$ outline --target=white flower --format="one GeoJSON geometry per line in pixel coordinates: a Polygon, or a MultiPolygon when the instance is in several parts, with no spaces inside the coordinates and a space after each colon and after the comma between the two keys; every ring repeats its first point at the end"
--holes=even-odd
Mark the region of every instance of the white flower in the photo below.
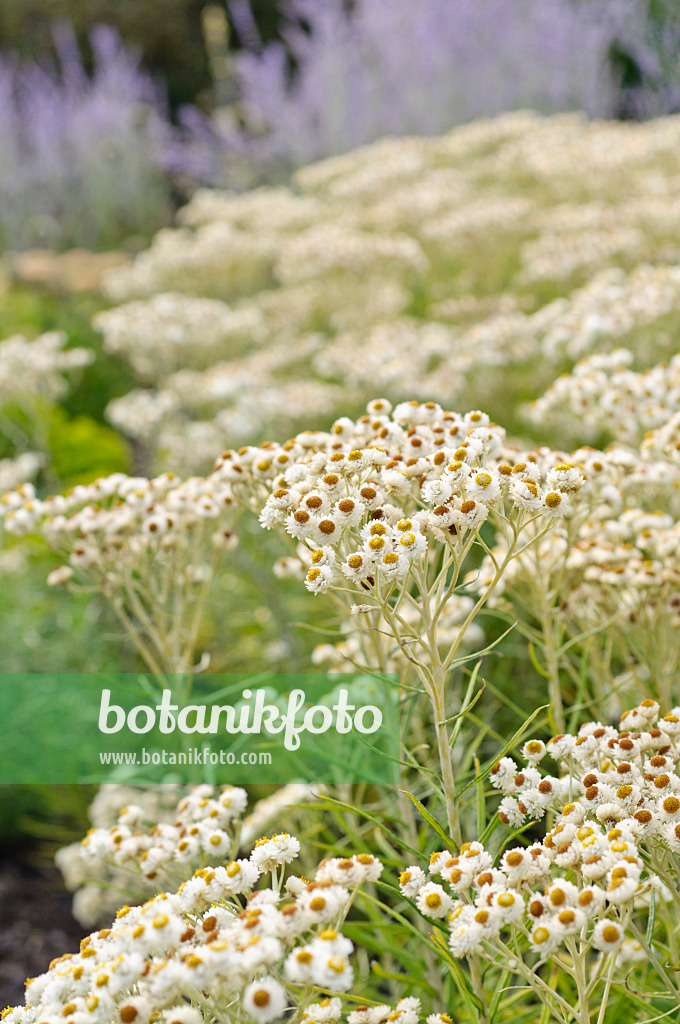
{"type": "Polygon", "coordinates": [[[585,914],[577,907],[567,907],[558,911],[554,918],[554,924],[559,930],[560,934],[564,936],[575,934],[580,932],[586,920],[585,914]]]}
{"type": "Polygon", "coordinates": [[[474,908],[470,906],[460,907],[455,917],[450,923],[449,947],[453,955],[458,958],[477,952],[480,948],[484,935],[484,930],[482,926],[473,920],[474,908]]]}
{"type": "Polygon", "coordinates": [[[341,567],[343,573],[349,580],[359,580],[364,578],[370,574],[374,560],[368,554],[361,552],[354,552],[348,556],[346,560],[341,567]]]}
{"type": "Polygon", "coordinates": [[[438,479],[426,482],[421,489],[421,495],[423,500],[430,504],[438,504],[446,503],[451,497],[453,493],[453,488],[450,480],[445,476],[438,479]]]}
{"type": "Polygon", "coordinates": [[[605,892],[597,886],[589,886],[581,890],[577,899],[578,907],[585,915],[588,919],[599,915],[604,907],[606,900],[605,892]]]}
{"type": "Polygon", "coordinates": [[[408,574],[410,567],[409,557],[402,552],[387,551],[376,563],[376,567],[380,572],[383,578],[389,580],[399,580],[404,578],[408,574]]]}
{"type": "Polygon", "coordinates": [[[347,991],[353,983],[353,969],[346,957],[336,954],[313,960],[312,973],[312,979],[314,984],[332,991],[347,991]]]}
{"type": "Polygon", "coordinates": [[[432,852],[429,862],[429,870],[432,875],[441,875],[447,863],[451,860],[453,856],[451,852],[447,850],[432,852]]]}
{"type": "Polygon", "coordinates": [[[446,917],[453,906],[453,901],[440,884],[430,882],[425,884],[418,893],[416,899],[416,904],[420,912],[429,917],[437,919],[446,917]]]}
{"type": "Polygon", "coordinates": [[[554,921],[549,919],[536,925],[530,934],[529,939],[531,948],[540,955],[542,959],[550,955],[557,947],[560,943],[562,936],[557,925],[554,921]]]}
{"type": "Polygon", "coordinates": [[[461,504],[456,510],[455,517],[455,521],[458,526],[476,530],[486,521],[489,513],[488,507],[480,501],[476,501],[472,499],[468,499],[461,504]]]}
{"type": "Polygon", "coordinates": [[[637,940],[628,938],[624,940],[619,949],[617,957],[617,964],[636,963],[644,963],[647,959],[647,953],[637,940]]]}
{"type": "Polygon", "coordinates": [[[528,477],[517,480],[513,480],[510,491],[512,499],[515,505],[531,512],[538,512],[541,508],[541,495],[537,484],[528,477]]]}
{"type": "Polygon", "coordinates": [[[555,879],[546,889],[546,897],[551,908],[556,911],[569,906],[573,907],[577,906],[579,893],[578,887],[572,883],[564,879],[555,879]]]}
{"type": "Polygon", "coordinates": [[[285,990],[281,984],[271,977],[265,977],[254,981],[245,988],[242,997],[242,1004],[246,1013],[259,1024],[266,1024],[283,1016],[287,1005],[287,999],[285,990]]]}
{"type": "Polygon", "coordinates": [[[363,501],[348,497],[338,501],[333,508],[333,517],[341,527],[354,526],[358,524],[366,513],[366,507],[363,501]]]}
{"type": "Polygon", "coordinates": [[[524,822],[526,815],[521,811],[515,798],[508,796],[503,798],[500,803],[498,809],[498,814],[501,821],[505,824],[516,828],[524,822]]]}
{"type": "Polygon", "coordinates": [[[563,491],[578,491],[585,483],[585,478],[582,474],[575,466],[566,463],[562,463],[555,466],[548,471],[546,475],[546,483],[548,488],[563,491]]]}
{"type": "Polygon", "coordinates": [[[409,559],[414,559],[422,556],[425,552],[427,548],[427,540],[418,530],[402,532],[397,542],[399,550],[407,555],[409,559]]]}
{"type": "Polygon", "coordinates": [[[277,866],[290,862],[296,858],[300,850],[300,841],[286,833],[280,833],[269,839],[262,839],[257,842],[250,858],[252,864],[262,871],[268,872],[277,866]]]}
{"type": "Polygon", "coordinates": [[[163,1018],[164,1024],[203,1024],[203,1019],[198,1009],[187,1004],[182,1004],[163,1011],[163,1018]]]}
{"type": "Polygon", "coordinates": [[[234,894],[249,892],[253,887],[260,875],[261,869],[250,860],[240,859],[216,869],[215,884],[223,887],[224,892],[234,894]]]}
{"type": "Polygon", "coordinates": [[[640,869],[634,864],[624,861],[616,862],[608,873],[607,878],[608,883],[606,893],[607,899],[612,903],[618,904],[630,902],[633,898],[638,888],[640,877],[640,869]]]}
{"type": "Polygon", "coordinates": [[[612,920],[606,920],[597,921],[592,936],[592,941],[595,948],[605,953],[613,951],[619,948],[624,941],[625,935],[623,929],[619,923],[612,920]]]}
{"type": "Polygon", "coordinates": [[[465,481],[465,490],[468,497],[476,501],[480,500],[487,503],[492,502],[500,493],[500,483],[498,473],[492,470],[483,469],[471,474],[465,481]]]}
{"type": "Polygon", "coordinates": [[[284,966],[286,977],[294,984],[310,984],[312,981],[312,972],[315,958],[315,954],[310,946],[305,946],[294,949],[285,960],[284,966]]]}
{"type": "Polygon", "coordinates": [[[487,903],[498,911],[502,918],[504,924],[513,924],[519,922],[522,918],[524,911],[524,900],[520,894],[508,889],[509,890],[495,891],[488,894],[487,903]]]}
{"type": "Polygon", "coordinates": [[[521,802],[527,816],[536,819],[540,819],[544,815],[547,808],[555,799],[556,795],[555,791],[544,793],[536,787],[531,787],[522,791],[521,802]]]}
{"type": "Polygon", "coordinates": [[[412,865],[405,869],[399,876],[399,883],[400,889],[403,895],[409,898],[415,898],[427,882],[427,877],[422,869],[418,866],[412,865]]]}
{"type": "Polygon", "coordinates": [[[333,579],[333,572],[331,568],[325,564],[311,566],[305,578],[305,588],[313,594],[324,593],[330,589],[333,579]]]}
{"type": "Polygon", "coordinates": [[[503,757],[491,770],[489,777],[490,782],[495,788],[500,789],[508,794],[515,791],[515,785],[514,781],[515,777],[518,773],[518,766],[510,757],[503,757]]]}
{"type": "Polygon", "coordinates": [[[295,538],[303,539],[308,536],[313,532],[315,525],[315,519],[309,512],[303,509],[299,509],[293,512],[290,512],[285,521],[285,528],[289,535],[295,538]]]}
{"type": "Polygon", "coordinates": [[[143,533],[150,537],[160,537],[167,533],[169,529],[173,524],[173,520],[168,515],[160,513],[156,513],[143,520],[141,528],[143,533]]]}
{"type": "Polygon", "coordinates": [[[545,745],[541,740],[533,739],[526,742],[522,748],[522,757],[530,764],[536,764],[545,757],[546,751],[545,745]]]}
{"type": "Polygon", "coordinates": [[[338,913],[348,905],[350,898],[348,890],[338,885],[318,887],[310,886],[297,896],[297,904],[304,912],[307,918],[317,923],[329,922],[335,919],[338,913]]]}
{"type": "Polygon", "coordinates": [[[570,510],[570,503],[567,494],[557,490],[549,490],[541,495],[538,511],[547,516],[565,516],[570,510]]]}
{"type": "Polygon", "coordinates": [[[339,1020],[342,1014],[342,1003],[339,997],[326,998],[321,1002],[309,1004],[303,1012],[302,1021],[316,1022],[314,1024],[331,1024],[339,1020]]]}
{"type": "Polygon", "coordinates": [[[246,791],[240,787],[229,786],[222,790],[218,799],[220,810],[220,817],[228,821],[237,819],[242,815],[246,808],[248,800],[248,796],[246,791]]]}
{"type": "Polygon", "coordinates": [[[230,849],[232,840],[228,834],[220,829],[207,829],[203,839],[203,849],[211,856],[223,856],[230,849]]]}

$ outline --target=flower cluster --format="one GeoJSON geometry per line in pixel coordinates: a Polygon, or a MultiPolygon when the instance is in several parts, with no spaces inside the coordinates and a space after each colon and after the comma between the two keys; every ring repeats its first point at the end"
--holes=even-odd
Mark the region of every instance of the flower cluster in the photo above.
{"type": "Polygon", "coordinates": [[[285,785],[271,797],[260,800],[249,815],[244,816],[248,800],[246,791],[237,787],[224,787],[217,792],[208,784],[187,790],[174,786],[145,790],[109,784],[101,788],[90,811],[94,826],[82,841],[60,849],[55,859],[70,890],[75,890],[73,907],[75,917],[85,925],[93,926],[118,908],[122,899],[129,903],[138,902],[164,887],[175,887],[187,879],[199,868],[237,857],[239,850],[249,847],[265,826],[286,812],[289,819],[294,807],[309,800],[316,792],[313,787],[302,784],[285,785]]]}
{"type": "MultiPolygon", "coordinates": [[[[586,515],[557,524],[549,537],[541,539],[509,563],[488,602],[504,615],[512,615],[535,641],[539,624],[538,645],[553,647],[552,700],[559,700],[559,672],[573,673],[574,663],[557,657],[558,637],[569,638],[570,650],[590,659],[593,693],[611,701],[620,690],[643,687],[642,697],[652,693],[665,703],[672,703],[678,662],[677,623],[680,604],[680,565],[677,559],[680,471],[671,420],[650,434],[638,449],[616,444],[601,452],[583,447],[568,457],[588,478],[590,505],[586,515]],[[595,634],[601,635],[601,644],[591,642],[595,634]]],[[[507,551],[507,541],[497,533],[496,542],[466,581],[473,592],[484,593],[507,551]]]]}
{"type": "Polygon", "coordinates": [[[261,439],[265,430],[296,429],[300,419],[322,424],[325,413],[382,391],[395,403],[413,396],[471,408],[491,402],[504,416],[513,414],[518,399],[535,398],[552,383],[556,358],[565,371],[573,361],[623,343],[645,364],[652,355],[664,356],[670,345],[680,289],[674,231],[679,215],[676,121],[669,117],[644,124],[589,123],[573,115],[545,118],[524,112],[466,125],[442,137],[389,139],[297,171],[293,187],[256,189],[238,196],[201,190],[182,213],[180,228],[162,231],[132,266],[115,269],[107,276],[111,298],[125,304],[96,318],[107,349],[129,359],[144,388],[115,400],[108,412],[116,427],[141,440],[164,466],[191,473],[205,470],[211,447],[261,439]]]}
{"type": "Polygon", "coordinates": [[[452,835],[460,837],[444,709],[451,698],[449,672],[464,644],[468,649],[478,632],[468,632],[513,558],[535,548],[552,528],[588,507],[581,494],[587,477],[558,451],[521,452],[506,443],[504,431],[479,410],[464,415],[444,410],[434,402],[404,402],[392,409],[386,399],[376,399],[356,422],[343,416],[326,432],[302,434],[283,446],[224,454],[215,472],[227,472],[237,494],[244,485],[244,460],[252,481],[260,474],[266,499],[260,513],[260,525],[288,536],[294,551],[305,550],[305,587],[314,594],[329,592],[352,622],[350,648],[317,652],[317,658],[351,657],[354,663],[384,670],[414,668],[439,728],[438,746],[452,835]],[[461,606],[464,567],[475,554],[489,551],[482,534],[496,531],[508,546],[476,598],[461,606]]]}
{"type": "Polygon", "coordinates": [[[38,499],[31,484],[25,484],[0,498],[5,531],[16,536],[40,534],[64,561],[48,575],[48,584],[93,586],[107,597],[134,639],[151,669],[190,670],[203,606],[220,555],[238,543],[234,533],[235,505],[229,484],[212,477],[181,480],[172,472],[150,479],[118,473],[72,489],[69,493],[38,499]],[[175,610],[169,617],[166,605],[175,610]]]}
{"type": "Polygon", "coordinates": [[[432,854],[428,873],[419,865],[408,866],[400,875],[400,890],[426,916],[448,931],[449,948],[455,957],[482,957],[520,974],[540,989],[539,966],[547,960],[576,979],[579,969],[590,960],[588,994],[609,969],[609,983],[624,984],[629,965],[649,959],[648,942],[656,926],[649,907],[656,905],[657,931],[672,924],[666,907],[676,889],[673,857],[680,851],[680,745],[680,708],[664,714],[654,700],[646,699],[622,716],[620,729],[590,721],[574,735],[556,735],[548,742],[531,738],[522,746],[523,767],[505,755],[491,768],[490,781],[504,796],[497,811],[502,822],[514,828],[549,815],[548,829],[542,841],[509,848],[494,858],[481,842],[464,843],[456,855],[447,850],[432,854]],[[557,774],[543,774],[536,766],[547,757],[558,766],[557,774]]]}
{"type": "Polygon", "coordinates": [[[182,369],[171,375],[160,390],[136,389],[110,404],[107,411],[110,420],[128,435],[149,443],[158,434],[157,446],[168,445],[172,429],[202,431],[211,438],[210,461],[214,460],[214,452],[224,447],[224,438],[257,435],[262,416],[277,417],[280,423],[321,416],[325,410],[336,405],[339,398],[338,387],[324,382],[290,376],[279,379],[277,375],[280,370],[290,373],[307,361],[319,347],[318,339],[308,336],[285,344],[273,344],[237,359],[217,363],[206,370],[182,369]],[[192,413],[211,413],[212,420],[191,420],[192,413]],[[250,384],[253,379],[261,383],[254,394],[250,384]]]}
{"type": "Polygon", "coordinates": [[[545,305],[530,318],[534,333],[540,338],[541,350],[545,358],[579,360],[591,353],[607,350],[620,339],[625,338],[627,347],[635,350],[636,358],[645,358],[656,348],[666,352],[670,343],[668,335],[669,317],[677,307],[680,290],[680,271],[678,267],[664,263],[640,265],[628,273],[618,266],[601,269],[582,287],[545,305]]]}
{"type": "Polygon", "coordinates": [[[564,234],[548,234],[526,243],[522,248],[522,258],[526,280],[533,281],[570,279],[577,271],[594,270],[603,264],[615,262],[617,258],[627,257],[632,258],[644,256],[644,237],[640,231],[631,227],[620,227],[607,230],[574,231],[564,234]]]}
{"type": "Polygon", "coordinates": [[[541,960],[547,959],[572,937],[587,938],[589,947],[602,952],[617,952],[621,960],[635,960],[641,946],[627,936],[620,920],[620,909],[655,892],[663,894],[663,884],[658,877],[643,877],[644,863],[633,851],[634,846],[617,836],[621,830],[611,829],[607,834],[582,826],[583,839],[599,835],[609,854],[609,868],[604,886],[588,881],[588,874],[572,883],[554,864],[552,846],[543,844],[508,849],[496,867],[492,856],[479,841],[463,844],[458,856],[444,850],[432,854],[428,874],[416,864],[407,868],[399,875],[402,895],[414,900],[418,910],[425,916],[439,921],[448,928],[450,951],[459,958],[482,953],[497,942],[500,951],[513,941],[509,933],[514,931],[541,960]]]}
{"type": "Polygon", "coordinates": [[[5,530],[20,537],[40,529],[57,547],[69,551],[69,560],[73,570],[87,569],[109,575],[125,571],[122,562],[127,553],[133,570],[134,561],[130,556],[141,556],[144,547],[156,551],[171,551],[187,542],[188,537],[207,523],[212,544],[215,548],[230,547],[234,540],[226,526],[234,502],[230,490],[224,483],[219,491],[214,480],[203,478],[191,478],[182,482],[175,474],[169,473],[151,479],[115,474],[86,485],[78,485],[65,495],[54,495],[40,500],[29,483],[5,494],[2,499],[5,530]],[[122,543],[136,534],[137,544],[122,543]]]}
{"type": "MultiPolygon", "coordinates": [[[[511,758],[503,758],[491,770],[491,784],[506,794],[499,809],[500,818],[507,824],[521,824],[528,816],[541,819],[548,810],[556,810],[565,798],[578,803],[602,824],[634,829],[636,841],[644,836],[677,852],[678,835],[674,830],[680,808],[674,809],[673,794],[680,789],[680,781],[674,773],[680,756],[677,741],[680,732],[678,707],[663,715],[657,702],[648,697],[637,706],[622,713],[620,729],[597,722],[588,722],[574,735],[556,735],[546,743],[536,739],[526,741],[521,754],[528,767],[520,770],[511,758]],[[536,767],[546,757],[556,761],[562,771],[560,779],[541,776],[536,767]]],[[[564,849],[565,864],[580,863],[581,853],[564,849]]],[[[605,861],[592,861],[590,870],[594,879],[605,861]]],[[[588,814],[569,810],[564,815],[585,820],[588,814]]],[[[568,829],[560,828],[553,834],[567,837],[568,829]]]]}
{"type": "MultiPolygon", "coordinates": [[[[30,1024],[40,1021],[141,1024],[160,1018],[170,1024],[200,1024],[222,1012],[259,1024],[268,1024],[294,1010],[307,1020],[337,1021],[341,1014],[341,1001],[332,995],[352,988],[354,972],[350,959],[354,944],[339,931],[359,885],[377,881],[383,866],[370,854],[328,859],[320,864],[311,882],[291,874],[283,885],[285,868],[296,859],[301,843],[285,833],[258,840],[250,857],[200,869],[176,891],[162,892],[138,907],[122,906],[111,926],[85,937],[79,952],[57,958],[46,973],[26,982],[26,1006],[5,1009],[2,1019],[9,1024],[30,1024]],[[313,1001],[320,996],[327,999],[319,1006],[313,1001]]],[[[233,820],[232,810],[225,804],[228,794],[213,801],[200,791],[188,797],[182,808],[189,843],[194,826],[202,835],[205,812],[201,804],[209,800],[221,826],[233,820]]],[[[402,1019],[416,1023],[419,1006],[417,999],[402,1019]]]]}
{"type": "Polygon", "coordinates": [[[67,337],[63,332],[51,331],[31,341],[21,335],[14,335],[0,343],[0,405],[8,402],[24,404],[30,409],[40,397],[54,402],[64,395],[68,387],[65,373],[88,364],[95,358],[91,350],[83,348],[65,348],[67,337]]]}
{"type": "Polygon", "coordinates": [[[239,310],[215,299],[195,298],[185,294],[161,293],[144,302],[131,302],[96,315],[92,323],[104,335],[104,349],[111,354],[126,357],[142,382],[151,383],[168,376],[175,371],[190,366],[197,368],[207,367],[226,354],[235,354],[246,345],[257,341],[258,333],[262,328],[262,314],[255,308],[239,310]]]}
{"type": "Polygon", "coordinates": [[[180,133],[171,123],[156,82],[139,65],[139,58],[126,48],[112,25],[98,24],[89,33],[86,62],[71,28],[65,18],[53,34],[58,66],[16,60],[10,51],[0,56],[0,150],[3,154],[3,171],[0,183],[0,236],[4,252],[40,246],[57,249],[72,246],[99,248],[118,244],[132,234],[145,235],[164,223],[171,209],[170,188],[165,173],[170,170],[196,175],[199,171],[194,151],[200,139],[186,128],[180,133]]]}
{"type": "Polygon", "coordinates": [[[559,377],[542,397],[534,402],[528,412],[531,422],[559,426],[563,434],[577,431],[579,436],[596,439],[605,433],[624,443],[638,444],[648,432],[665,424],[673,413],[680,411],[680,357],[674,355],[669,362],[639,373],[631,369],[635,357],[628,349],[619,349],[607,354],[593,354],[575,365],[570,375],[559,377]]]}
{"type": "Polygon", "coordinates": [[[314,594],[352,583],[359,592],[384,592],[426,563],[428,546],[435,543],[462,544],[469,532],[476,533],[493,510],[512,509],[518,517],[554,519],[568,514],[574,497],[586,480],[576,468],[560,462],[557,453],[534,461],[507,460],[504,432],[479,410],[463,415],[442,410],[436,403],[403,403],[393,410],[384,398],[370,403],[367,415],[354,422],[346,418],[336,421],[328,435],[316,436],[315,450],[296,460],[275,479],[259,520],[266,529],[278,527],[313,550],[305,584],[314,594]]]}

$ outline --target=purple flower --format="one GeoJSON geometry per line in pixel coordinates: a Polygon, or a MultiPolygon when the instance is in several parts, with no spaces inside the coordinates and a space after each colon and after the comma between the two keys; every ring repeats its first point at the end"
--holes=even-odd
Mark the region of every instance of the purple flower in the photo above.
{"type": "Polygon", "coordinates": [[[295,166],[365,144],[383,135],[436,134],[466,121],[512,109],[530,108],[545,112],[581,109],[594,116],[615,116],[619,99],[609,60],[610,49],[617,39],[637,46],[645,37],[644,5],[633,0],[359,0],[348,14],[344,0],[288,0],[284,8],[283,43],[270,44],[258,53],[244,52],[236,58],[242,103],[252,124],[268,132],[250,142],[247,151],[261,159],[295,166]]]}
{"type": "Polygon", "coordinates": [[[94,61],[92,76],[86,73],[71,29],[63,27],[54,33],[60,65],[53,71],[0,56],[0,245],[14,249],[37,245],[81,245],[92,247],[115,244],[130,234],[151,233],[167,220],[170,210],[168,171],[189,173],[204,169],[193,147],[193,134],[170,125],[162,93],[139,66],[138,57],[125,49],[113,29],[101,25],[90,34],[94,61]]]}

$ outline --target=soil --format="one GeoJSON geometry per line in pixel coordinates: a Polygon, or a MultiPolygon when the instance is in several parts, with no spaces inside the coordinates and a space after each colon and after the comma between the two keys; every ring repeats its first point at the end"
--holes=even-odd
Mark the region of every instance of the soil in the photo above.
{"type": "Polygon", "coordinates": [[[0,859],[0,1008],[24,1003],[24,980],[46,971],[52,959],[65,953],[76,951],[85,931],[71,916],[71,895],[64,890],[59,873],[49,864],[35,866],[26,863],[17,855],[0,859]]]}

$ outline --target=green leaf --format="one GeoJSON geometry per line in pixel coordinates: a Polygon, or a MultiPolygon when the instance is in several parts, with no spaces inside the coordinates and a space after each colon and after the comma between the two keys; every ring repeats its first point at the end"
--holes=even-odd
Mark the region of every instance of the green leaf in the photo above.
{"type": "Polygon", "coordinates": [[[353,806],[328,795],[324,795],[315,806],[322,810],[326,806],[330,809],[342,809],[354,817],[359,816],[370,822],[390,837],[395,844],[417,858],[421,856],[420,852],[401,839],[398,834],[397,827],[399,823],[395,820],[391,829],[386,822],[358,806],[353,806]]]}
{"type": "Polygon", "coordinates": [[[466,976],[457,960],[452,955],[440,932],[435,930],[432,936],[440,954],[448,963],[457,982],[459,991],[465,1001],[472,1020],[477,1021],[483,1009],[481,1001],[470,989],[466,976]]]}
{"type": "Polygon", "coordinates": [[[88,483],[101,476],[127,471],[129,462],[127,447],[119,434],[107,427],[99,424],[87,416],[78,416],[71,419],[61,407],[55,407],[52,414],[48,438],[53,472],[67,485],[72,486],[79,483],[88,483]]]}
{"type": "Polygon", "coordinates": [[[426,992],[432,997],[436,997],[438,993],[437,989],[422,978],[417,978],[410,974],[404,973],[391,972],[382,967],[379,961],[373,960],[371,963],[371,972],[381,979],[396,981],[402,987],[406,985],[414,988],[418,988],[426,992]]]}
{"type": "Polygon", "coordinates": [[[401,790],[416,807],[421,815],[424,819],[444,842],[447,847],[454,845],[452,838],[446,834],[442,827],[436,819],[413,794],[407,793],[409,791],[401,790]]]}
{"type": "Polygon", "coordinates": [[[525,823],[507,835],[498,854],[499,859],[503,852],[511,842],[537,823],[537,819],[533,819],[525,823]]]}
{"type": "Polygon", "coordinates": [[[540,713],[551,705],[542,705],[534,711],[531,715],[515,733],[504,747],[501,753],[491,761],[481,774],[472,779],[458,794],[459,797],[469,789],[488,776],[493,766],[511,750],[515,747],[528,727],[540,713]]]}
{"type": "Polygon", "coordinates": [[[533,643],[529,642],[528,646],[531,662],[536,670],[543,678],[550,679],[550,675],[539,663],[536,654],[535,648],[533,643]]]}

